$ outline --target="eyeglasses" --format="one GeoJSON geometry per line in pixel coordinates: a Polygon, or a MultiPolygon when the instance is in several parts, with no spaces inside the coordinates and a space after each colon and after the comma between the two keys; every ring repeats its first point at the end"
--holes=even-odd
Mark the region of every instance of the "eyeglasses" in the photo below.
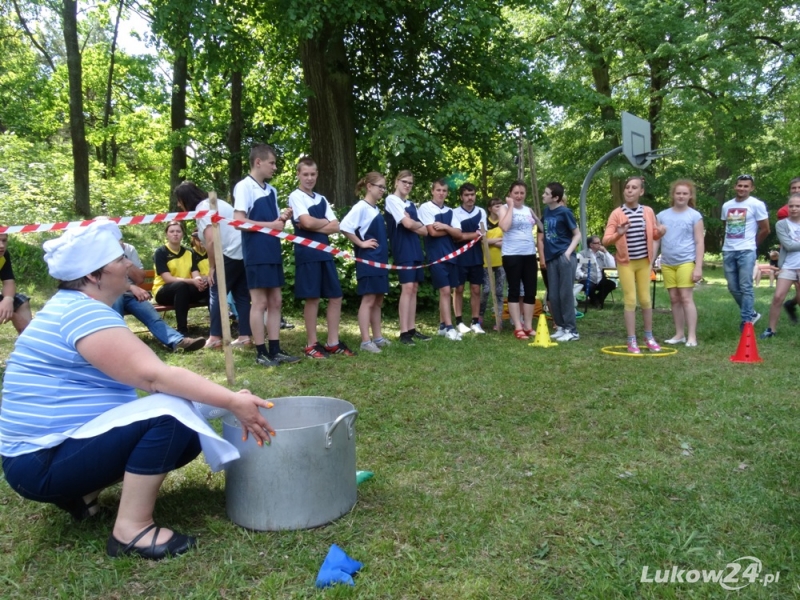
{"type": "Polygon", "coordinates": [[[747,181],[754,182],[754,179],[752,175],[746,174],[742,174],[737,177],[737,181],[747,181]]]}
{"type": "Polygon", "coordinates": [[[406,180],[400,180],[400,184],[401,183],[408,186],[413,186],[415,182],[406,180]]]}
{"type": "Polygon", "coordinates": [[[385,185],[382,185],[368,184],[371,185],[374,187],[376,187],[379,189],[383,192],[387,191],[385,185]]]}

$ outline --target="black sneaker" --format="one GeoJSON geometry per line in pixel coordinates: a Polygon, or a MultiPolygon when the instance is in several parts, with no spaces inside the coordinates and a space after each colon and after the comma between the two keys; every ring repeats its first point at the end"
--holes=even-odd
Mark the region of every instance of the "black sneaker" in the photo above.
{"type": "Polygon", "coordinates": [[[783,306],[787,313],[789,320],[794,324],[798,323],[797,305],[796,301],[794,299],[784,302],[783,306]]]}
{"type": "Polygon", "coordinates": [[[430,341],[432,338],[419,332],[418,330],[414,329],[412,335],[412,339],[415,339],[421,341],[430,341]]]}
{"type": "Polygon", "coordinates": [[[336,346],[324,346],[325,350],[330,354],[338,354],[343,355],[348,357],[352,357],[356,355],[356,353],[350,349],[344,342],[340,340],[336,346]]]}
{"type": "Polygon", "coordinates": [[[270,359],[277,362],[279,364],[284,363],[288,364],[295,363],[302,359],[299,357],[290,355],[281,349],[277,352],[268,356],[270,359]]]}
{"type": "Polygon", "coordinates": [[[399,339],[400,343],[405,345],[412,346],[416,345],[410,332],[404,332],[400,334],[399,339]]]}
{"type": "Polygon", "coordinates": [[[282,317],[281,318],[280,325],[280,329],[283,330],[290,330],[295,328],[295,325],[287,321],[282,317]]]}
{"type": "Polygon", "coordinates": [[[773,337],[775,337],[775,333],[771,328],[767,328],[760,336],[760,339],[767,339],[773,337]]]}
{"type": "Polygon", "coordinates": [[[270,359],[267,355],[257,355],[256,360],[256,364],[266,367],[277,367],[279,363],[275,360],[270,359]]]}

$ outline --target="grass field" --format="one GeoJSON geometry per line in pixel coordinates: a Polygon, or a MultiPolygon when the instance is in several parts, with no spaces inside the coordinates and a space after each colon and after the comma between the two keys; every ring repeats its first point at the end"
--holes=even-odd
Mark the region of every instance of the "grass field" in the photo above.
{"type": "MultiPolygon", "coordinates": [[[[0,483],[0,598],[525,598],[800,598],[796,550],[800,545],[798,460],[800,456],[797,374],[792,357],[800,331],[782,317],[777,338],[758,343],[762,364],[734,364],[729,361],[739,342],[738,311],[724,285],[721,269],[709,269],[696,295],[700,315],[699,348],[679,347],[676,356],[631,358],[603,355],[601,347],[625,343],[620,291],[604,311],[591,310],[578,324],[582,340],[548,349],[530,347],[506,331],[449,343],[441,338],[410,348],[395,344],[381,354],[301,363],[267,371],[255,366],[251,352],[236,352],[237,383],[263,396],[322,395],[346,399],[356,405],[358,469],[374,471],[376,477],[361,485],[354,511],[323,528],[298,532],[253,533],[231,523],[224,512],[224,478],[199,461],[169,476],[156,509],[156,522],[199,536],[200,548],[187,556],[159,563],[106,557],[104,550],[120,489],[114,487],[100,495],[104,513],[78,525],[56,508],[23,500],[0,483]],[[738,573],[740,592],[729,592],[718,583],[642,583],[642,569],[706,569],[735,571],[728,563],[746,556],[759,558],[764,568],[752,584],[738,573]],[[316,572],[332,542],[365,565],[354,587],[315,591],[316,572]],[[765,586],[762,576],[780,572],[778,581],[765,586]]],[[[168,361],[225,382],[222,353],[165,354],[146,333],[142,337],[168,361]]],[[[654,330],[659,341],[673,334],[666,293],[659,288],[654,330]]],[[[284,347],[298,352],[306,339],[300,326],[284,335],[284,347]]],[[[10,326],[0,332],[0,358],[6,359],[14,342],[10,326]]],[[[345,318],[344,339],[355,348],[358,337],[353,314],[345,318]]],[[[757,307],[765,316],[772,291],[763,283],[757,291],[757,307]]],[[[429,312],[418,317],[424,331],[433,332],[437,316],[429,312]]],[[[389,334],[398,333],[390,309],[384,319],[389,334]]]]}

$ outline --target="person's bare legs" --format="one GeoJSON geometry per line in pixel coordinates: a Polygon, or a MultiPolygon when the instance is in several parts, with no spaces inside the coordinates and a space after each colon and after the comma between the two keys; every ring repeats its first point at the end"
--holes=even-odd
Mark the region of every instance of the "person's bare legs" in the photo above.
{"type": "Polygon", "coordinates": [[[29,302],[26,302],[20,306],[13,312],[11,320],[12,324],[20,335],[32,320],[32,315],[29,302]]]}
{"type": "Polygon", "coordinates": [[[523,303],[523,310],[524,330],[528,331],[532,330],[532,321],[534,309],[535,304],[531,304],[523,303]]]}
{"type": "Polygon", "coordinates": [[[463,320],[463,303],[464,285],[460,285],[453,291],[452,296],[453,312],[453,316],[461,316],[463,320]]]}
{"type": "Polygon", "coordinates": [[[508,302],[508,309],[513,328],[516,330],[520,330],[524,328],[524,325],[520,319],[520,304],[517,302],[508,302]]]}
{"type": "Polygon", "coordinates": [[[481,284],[470,284],[470,295],[471,315],[473,319],[480,319],[481,289],[481,284]]]}
{"type": "Polygon", "coordinates": [[[326,315],[328,331],[327,338],[328,346],[331,347],[339,343],[339,330],[341,315],[342,297],[328,299],[328,303],[326,315]]]}
{"type": "Polygon", "coordinates": [[[307,346],[314,346],[318,341],[316,328],[320,299],[316,298],[312,299],[310,298],[305,300],[304,311],[304,321],[307,334],[307,346]]]}
{"type": "MultiPolygon", "coordinates": [[[[167,473],[154,475],[138,475],[126,471],[123,478],[122,491],[117,515],[112,534],[118,541],[126,544],[133,540],[140,532],[153,523],[153,513],[158,493],[167,473]]],[[[173,532],[168,529],[161,529],[156,544],[166,543],[172,536],[173,532]]],[[[137,547],[148,547],[153,540],[150,533],[137,543],[137,547]]]]}
{"type": "Polygon", "coordinates": [[[416,297],[415,282],[401,284],[401,293],[398,307],[400,332],[405,333],[414,327],[416,297]]]}
{"type": "Polygon", "coordinates": [[[778,278],[776,283],[774,295],[770,306],[769,321],[769,328],[774,332],[776,331],[777,325],[780,315],[781,308],[785,299],[785,298],[794,282],[790,280],[778,278]]]}
{"type": "MultiPolygon", "coordinates": [[[[279,340],[282,302],[281,288],[265,288],[265,293],[267,301],[267,318],[266,322],[267,336],[267,340],[279,340]]],[[[253,321],[251,316],[251,325],[253,321]]]]}
{"type": "Polygon", "coordinates": [[[692,344],[696,344],[697,310],[693,298],[694,287],[689,288],[678,288],[685,321],[687,328],[687,343],[692,344]]]}
{"type": "Polygon", "coordinates": [[[668,288],[673,319],[675,326],[675,333],[672,339],[677,340],[684,337],[686,320],[681,296],[679,288],[668,288]]]}
{"type": "Polygon", "coordinates": [[[375,294],[366,294],[361,297],[361,302],[358,313],[358,322],[362,343],[368,342],[371,340],[369,331],[372,314],[373,304],[375,300],[375,294]]]}
{"type": "Polygon", "coordinates": [[[370,323],[373,335],[373,339],[380,339],[382,336],[381,324],[382,306],[384,295],[382,294],[375,294],[370,314],[370,323]]]}
{"type": "MultiPolygon", "coordinates": [[[[254,345],[265,344],[265,315],[268,307],[267,288],[258,288],[256,289],[250,289],[251,305],[250,318],[251,332],[254,345]]],[[[280,320],[280,316],[278,313],[278,324],[280,320]]]]}
{"type": "Polygon", "coordinates": [[[451,296],[451,288],[448,286],[439,289],[439,305],[441,322],[446,326],[452,326],[452,319],[450,306],[451,296]]]}

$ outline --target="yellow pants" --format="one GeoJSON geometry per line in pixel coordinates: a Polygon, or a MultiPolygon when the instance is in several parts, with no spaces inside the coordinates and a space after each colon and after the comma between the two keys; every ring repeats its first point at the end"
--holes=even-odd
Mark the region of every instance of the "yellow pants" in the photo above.
{"type": "Polygon", "coordinates": [[[638,297],[639,305],[643,308],[651,309],[651,300],[649,288],[650,284],[651,268],[649,259],[645,258],[642,259],[632,260],[626,265],[617,264],[617,269],[620,283],[622,288],[624,301],[624,309],[627,311],[635,311],[638,297]]]}

